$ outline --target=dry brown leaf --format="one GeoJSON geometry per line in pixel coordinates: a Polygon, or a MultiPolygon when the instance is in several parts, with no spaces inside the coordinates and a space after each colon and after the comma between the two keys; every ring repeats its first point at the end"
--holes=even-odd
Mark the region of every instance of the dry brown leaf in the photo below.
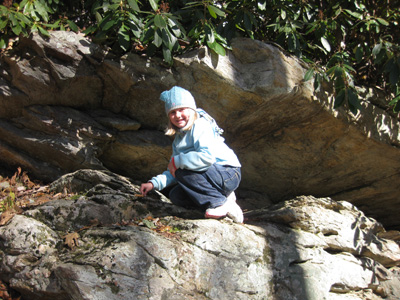
{"type": "Polygon", "coordinates": [[[16,181],[19,176],[21,173],[21,168],[19,167],[16,169],[19,171],[15,172],[15,173],[10,180],[11,185],[14,186],[16,185],[16,181]]]}
{"type": "Polygon", "coordinates": [[[64,244],[66,245],[72,250],[76,247],[78,246],[78,241],[80,237],[78,233],[76,232],[71,233],[67,234],[64,238],[65,239],[64,244]]]}
{"type": "Polygon", "coordinates": [[[8,290],[0,290],[0,299],[9,300],[11,300],[12,299],[7,291],[8,290]]]}
{"type": "Polygon", "coordinates": [[[35,199],[35,203],[39,204],[43,204],[47,202],[49,202],[53,200],[51,197],[51,196],[45,194],[36,198],[35,199]]]}
{"type": "Polygon", "coordinates": [[[6,210],[8,211],[4,211],[0,216],[0,226],[6,225],[13,217],[16,213],[14,211],[6,210]]]}
{"type": "Polygon", "coordinates": [[[157,226],[157,231],[160,232],[170,232],[172,229],[172,227],[167,225],[162,225],[158,227],[157,226]]]}

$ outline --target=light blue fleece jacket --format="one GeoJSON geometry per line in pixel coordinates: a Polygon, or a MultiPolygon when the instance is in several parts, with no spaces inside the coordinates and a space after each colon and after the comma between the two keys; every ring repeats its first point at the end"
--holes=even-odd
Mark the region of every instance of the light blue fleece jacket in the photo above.
{"type": "MultiPolygon", "coordinates": [[[[194,123],[191,129],[181,133],[177,133],[172,145],[172,155],[176,168],[186,169],[196,171],[205,171],[213,164],[227,165],[235,167],[242,167],[234,151],[227,146],[224,141],[224,138],[219,135],[211,123],[205,117],[199,117],[194,123]]],[[[156,190],[161,190],[177,181],[167,169],[161,174],[154,177],[150,180],[156,190]]]]}

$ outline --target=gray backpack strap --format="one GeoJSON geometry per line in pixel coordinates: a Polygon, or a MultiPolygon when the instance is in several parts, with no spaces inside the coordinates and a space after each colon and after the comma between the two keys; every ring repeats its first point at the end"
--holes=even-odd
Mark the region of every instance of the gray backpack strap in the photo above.
{"type": "Polygon", "coordinates": [[[214,132],[218,134],[218,135],[222,135],[224,131],[223,129],[218,126],[216,122],[207,112],[200,108],[196,108],[198,109],[196,110],[200,117],[206,119],[212,126],[214,130],[214,132]]]}

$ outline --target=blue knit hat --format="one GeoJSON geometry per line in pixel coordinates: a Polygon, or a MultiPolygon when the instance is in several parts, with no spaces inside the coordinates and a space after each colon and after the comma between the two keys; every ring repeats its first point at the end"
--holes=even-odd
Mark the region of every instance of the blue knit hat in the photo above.
{"type": "Polygon", "coordinates": [[[196,105],[195,100],[191,93],[188,91],[178,86],[175,86],[169,90],[162,92],[159,99],[165,102],[165,110],[167,114],[168,115],[170,111],[180,108],[190,108],[194,110],[196,110],[196,105]]]}

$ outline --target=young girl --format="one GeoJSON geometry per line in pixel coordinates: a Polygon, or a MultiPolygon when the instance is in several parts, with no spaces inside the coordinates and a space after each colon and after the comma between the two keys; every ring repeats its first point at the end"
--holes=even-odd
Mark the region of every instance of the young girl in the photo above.
{"type": "Polygon", "coordinates": [[[169,121],[166,135],[176,135],[172,145],[172,156],[166,171],[159,175],[154,177],[146,183],[142,183],[140,190],[144,196],[153,189],[161,190],[173,184],[178,183],[170,190],[169,197],[174,204],[187,207],[196,206],[205,210],[205,218],[212,218],[217,219],[227,216],[237,223],[243,223],[243,212],[236,202],[234,190],[238,188],[241,178],[241,165],[235,153],[225,144],[224,140],[220,135],[222,131],[211,117],[205,111],[196,108],[195,100],[190,92],[180,87],[176,86],[169,90],[161,93],[160,99],[165,102],[165,108],[169,121]]]}

